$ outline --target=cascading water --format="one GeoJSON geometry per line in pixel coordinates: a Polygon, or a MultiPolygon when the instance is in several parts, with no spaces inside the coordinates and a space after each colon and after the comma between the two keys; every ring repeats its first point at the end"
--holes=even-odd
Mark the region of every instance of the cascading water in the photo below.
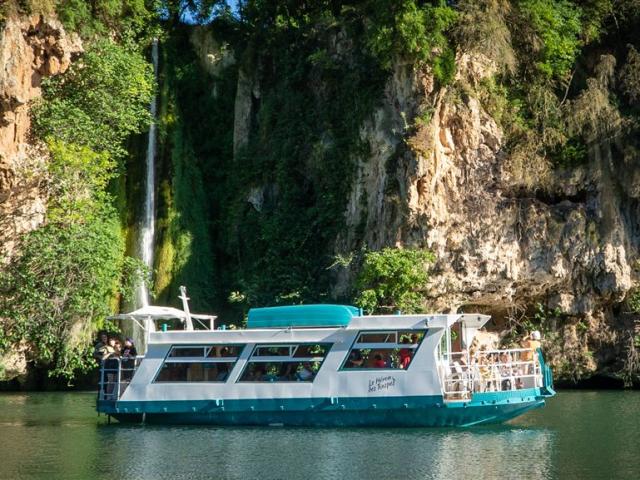
{"type": "MultiPolygon", "coordinates": [[[[157,95],[154,94],[150,104],[150,111],[152,118],[152,122],[149,129],[146,159],[145,196],[143,219],[141,233],[139,239],[139,252],[140,258],[147,268],[152,269],[153,265],[153,255],[155,220],[155,168],[156,134],[157,95]]],[[[137,307],[145,306],[149,304],[149,293],[146,284],[142,283],[138,288],[137,297],[137,307]]],[[[158,41],[154,38],[152,46],[152,57],[154,72],[154,76],[157,82],[158,76],[158,41]]]]}

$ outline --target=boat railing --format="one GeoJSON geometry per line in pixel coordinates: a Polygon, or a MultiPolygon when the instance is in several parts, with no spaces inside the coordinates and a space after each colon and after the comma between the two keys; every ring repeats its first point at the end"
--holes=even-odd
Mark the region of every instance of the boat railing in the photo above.
{"type": "Polygon", "coordinates": [[[443,393],[446,400],[470,400],[474,392],[486,392],[511,391],[543,386],[543,372],[538,353],[530,349],[523,348],[496,350],[483,350],[471,356],[468,352],[452,352],[443,355],[443,361],[441,365],[443,388],[443,393]]]}
{"type": "Polygon", "coordinates": [[[144,357],[139,356],[135,357],[130,357],[120,358],[122,357],[108,358],[101,363],[99,384],[98,399],[102,401],[117,401],[122,395],[130,383],[139,365],[144,357]]]}

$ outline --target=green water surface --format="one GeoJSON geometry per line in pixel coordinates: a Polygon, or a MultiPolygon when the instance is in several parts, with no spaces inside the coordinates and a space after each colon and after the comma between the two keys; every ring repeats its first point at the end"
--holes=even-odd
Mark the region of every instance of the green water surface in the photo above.
{"type": "Polygon", "coordinates": [[[640,479],[640,392],[598,391],[562,391],[543,408],[529,413],[505,425],[462,429],[344,429],[180,427],[109,425],[94,412],[94,395],[85,393],[0,394],[0,479],[198,479],[202,478],[243,479],[424,478],[469,479],[495,478],[640,479]]]}

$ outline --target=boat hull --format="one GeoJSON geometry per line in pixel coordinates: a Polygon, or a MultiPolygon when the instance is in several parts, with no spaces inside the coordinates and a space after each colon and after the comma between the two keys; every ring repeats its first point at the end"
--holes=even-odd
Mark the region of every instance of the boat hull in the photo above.
{"type": "Polygon", "coordinates": [[[98,404],[98,410],[122,422],[130,422],[156,424],[188,424],[232,426],[241,425],[329,427],[429,427],[468,426],[503,422],[518,416],[527,411],[544,405],[546,395],[539,388],[516,391],[477,393],[470,402],[443,402],[442,396],[409,397],[298,399],[173,401],[118,402],[98,404]]]}

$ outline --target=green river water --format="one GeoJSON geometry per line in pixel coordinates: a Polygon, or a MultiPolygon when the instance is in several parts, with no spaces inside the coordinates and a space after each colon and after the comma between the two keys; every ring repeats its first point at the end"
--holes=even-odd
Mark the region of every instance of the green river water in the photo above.
{"type": "Polygon", "coordinates": [[[470,479],[495,478],[640,479],[640,392],[602,391],[562,391],[545,406],[505,425],[462,429],[344,429],[176,427],[109,425],[94,412],[94,395],[89,393],[0,394],[0,479],[198,479],[203,478],[242,479],[425,478],[470,479]]]}

